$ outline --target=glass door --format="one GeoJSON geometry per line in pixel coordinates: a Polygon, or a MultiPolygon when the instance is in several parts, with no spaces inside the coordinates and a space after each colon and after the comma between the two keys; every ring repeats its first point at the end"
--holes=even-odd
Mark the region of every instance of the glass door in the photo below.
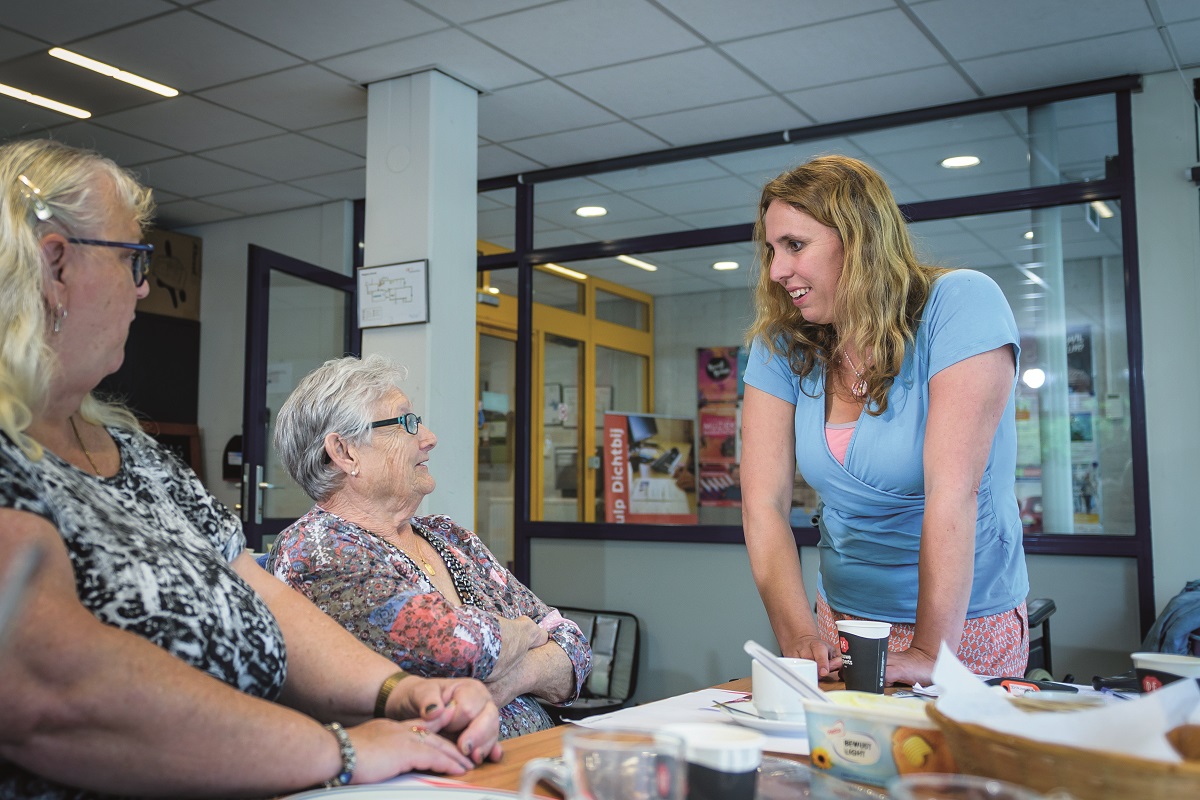
{"type": "Polygon", "coordinates": [[[359,352],[360,335],[354,311],[355,279],[254,245],[250,246],[243,423],[244,450],[241,513],[249,547],[264,550],[277,533],[308,510],[314,503],[288,475],[273,448],[274,426],[278,409],[305,375],[328,359],[359,352]]]}
{"type": "Polygon", "coordinates": [[[477,346],[478,358],[477,430],[476,533],[498,560],[512,568],[513,555],[514,441],[516,358],[515,332],[483,328],[479,330],[477,346]]]}

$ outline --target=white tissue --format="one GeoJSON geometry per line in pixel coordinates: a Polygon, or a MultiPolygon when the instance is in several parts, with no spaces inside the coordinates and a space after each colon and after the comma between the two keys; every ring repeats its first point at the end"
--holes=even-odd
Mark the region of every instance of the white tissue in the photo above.
{"type": "Polygon", "coordinates": [[[978,724],[997,731],[1035,740],[1176,763],[1183,760],[1164,737],[1168,731],[1191,720],[1200,720],[1200,688],[1194,680],[1180,680],[1152,693],[1140,695],[1133,700],[1075,712],[1052,712],[1022,711],[1007,700],[1007,692],[1002,688],[988,686],[972,673],[943,644],[933,672],[933,679],[942,691],[936,707],[944,715],[959,722],[978,724]]]}

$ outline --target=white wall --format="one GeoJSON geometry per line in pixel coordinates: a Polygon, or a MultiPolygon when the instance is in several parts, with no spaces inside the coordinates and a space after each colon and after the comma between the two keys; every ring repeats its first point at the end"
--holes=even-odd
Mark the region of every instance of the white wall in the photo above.
{"type": "Polygon", "coordinates": [[[1197,165],[1195,107],[1191,98],[1191,80],[1200,77],[1200,70],[1190,70],[1185,84],[1178,74],[1166,73],[1145,77],[1143,93],[1133,95],[1134,132],[1144,367],[1156,602],[1158,610],[1189,580],[1200,578],[1200,541],[1196,499],[1200,465],[1200,418],[1194,410],[1200,392],[1200,270],[1200,196],[1195,185],[1184,177],[1185,170],[1197,165]]]}
{"type": "Polygon", "coordinates": [[[202,238],[201,339],[198,416],[203,450],[203,477],[208,489],[231,508],[239,501],[237,486],[221,480],[221,458],[227,440],[242,431],[248,245],[254,244],[348,275],[352,268],[352,203],[336,202],[321,206],[190,227],[182,231],[202,238]]]}

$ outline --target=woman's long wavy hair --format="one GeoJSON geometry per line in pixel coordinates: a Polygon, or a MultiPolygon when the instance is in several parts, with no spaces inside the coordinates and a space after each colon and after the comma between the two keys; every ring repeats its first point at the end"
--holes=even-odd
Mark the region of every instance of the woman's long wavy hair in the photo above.
{"type": "Polygon", "coordinates": [[[755,319],[747,335],[747,341],[759,340],[774,354],[786,357],[793,371],[803,379],[818,367],[827,371],[831,361],[840,357],[841,348],[848,347],[863,355],[860,368],[867,383],[868,413],[879,415],[887,409],[887,392],[901,368],[907,344],[911,342],[934,281],[947,270],[922,264],[916,258],[904,219],[886,183],[870,166],[849,156],[820,156],[769,181],[762,190],[755,230],[759,268],[754,290],[755,319]],[[840,234],[845,259],[834,299],[834,320],[830,325],[807,322],[782,285],[771,280],[772,249],[766,246],[764,218],[769,205],[779,199],[840,234]]]}
{"type": "MultiPolygon", "coordinates": [[[[153,203],[150,191],[112,161],[96,153],[44,139],[11,142],[0,147],[0,319],[4,328],[0,338],[0,430],[33,458],[41,458],[42,447],[24,432],[47,403],[57,360],[49,343],[51,310],[44,293],[48,274],[41,247],[42,236],[53,231],[71,236],[98,237],[110,210],[99,204],[106,181],[111,181],[117,198],[144,230],[152,215],[153,203]]],[[[139,426],[131,411],[117,404],[102,400],[93,394],[86,396],[81,409],[82,416],[93,423],[135,429],[139,426]]]]}

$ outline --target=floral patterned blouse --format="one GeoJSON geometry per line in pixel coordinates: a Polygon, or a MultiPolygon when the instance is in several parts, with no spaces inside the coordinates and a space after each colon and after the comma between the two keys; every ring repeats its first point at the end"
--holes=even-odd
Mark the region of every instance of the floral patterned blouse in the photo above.
{"type": "MultiPolygon", "coordinates": [[[[266,565],[269,571],[302,593],[371,648],[385,655],[406,671],[427,677],[468,677],[484,680],[492,673],[501,649],[500,627],[496,617],[528,616],[548,631],[551,640],[563,648],[574,667],[573,703],[591,670],[591,646],[578,626],[541,601],[500,563],[475,534],[442,515],[415,517],[410,520],[415,533],[425,539],[446,563],[463,605],[455,607],[436,589],[422,569],[397,547],[353,523],[316,506],[278,536],[266,565]]],[[[500,737],[509,738],[553,726],[551,720],[531,694],[519,696],[500,711],[500,737]]]]}

